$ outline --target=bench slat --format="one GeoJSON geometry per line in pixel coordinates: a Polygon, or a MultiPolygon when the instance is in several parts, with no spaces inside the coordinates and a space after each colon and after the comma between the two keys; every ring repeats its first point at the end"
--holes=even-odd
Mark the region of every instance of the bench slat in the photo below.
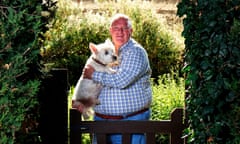
{"type": "Polygon", "coordinates": [[[146,140],[147,144],[155,144],[155,133],[146,133],[146,140]]]}
{"type": "Polygon", "coordinates": [[[106,134],[102,133],[98,133],[96,134],[97,138],[97,143],[100,144],[107,144],[106,134]]]}
{"type": "Polygon", "coordinates": [[[131,134],[137,133],[141,133],[146,135],[147,144],[155,144],[155,134],[169,134],[170,136],[170,143],[173,144],[182,144],[184,143],[184,139],[180,138],[182,137],[182,133],[186,126],[184,123],[183,113],[183,109],[175,109],[171,115],[171,120],[153,121],[81,121],[81,115],[77,110],[71,109],[70,112],[70,144],[78,144],[82,142],[77,142],[76,135],[77,137],[77,135],[81,137],[81,134],[85,133],[96,134],[97,138],[98,144],[106,144],[106,135],[109,134],[115,134],[119,133],[123,135],[123,136],[122,140],[123,144],[129,144],[131,140],[131,134]]]}
{"type": "Polygon", "coordinates": [[[125,133],[123,134],[122,135],[122,144],[130,144],[131,142],[131,134],[129,133],[125,133]]]}

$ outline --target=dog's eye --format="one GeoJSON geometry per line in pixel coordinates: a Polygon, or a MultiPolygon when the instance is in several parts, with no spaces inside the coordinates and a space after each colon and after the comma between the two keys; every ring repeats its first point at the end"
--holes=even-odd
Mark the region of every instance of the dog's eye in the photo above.
{"type": "Polygon", "coordinates": [[[105,51],[105,55],[108,55],[110,53],[107,51],[105,51]]]}

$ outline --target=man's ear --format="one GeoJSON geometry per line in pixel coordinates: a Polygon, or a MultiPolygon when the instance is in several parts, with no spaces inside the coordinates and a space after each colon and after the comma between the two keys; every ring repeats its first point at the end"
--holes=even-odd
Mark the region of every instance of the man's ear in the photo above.
{"type": "Polygon", "coordinates": [[[90,43],[89,46],[90,49],[92,53],[97,54],[98,53],[96,45],[94,43],[90,43]]]}

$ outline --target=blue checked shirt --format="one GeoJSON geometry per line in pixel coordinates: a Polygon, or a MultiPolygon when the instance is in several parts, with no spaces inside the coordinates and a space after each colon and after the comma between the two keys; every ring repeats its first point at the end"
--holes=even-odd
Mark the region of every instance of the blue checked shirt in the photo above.
{"type": "Polygon", "coordinates": [[[152,99],[152,91],[150,82],[151,70],[147,54],[144,48],[131,38],[128,42],[119,49],[119,65],[113,68],[117,71],[115,74],[109,74],[95,71],[93,74],[93,80],[102,84],[103,88],[99,96],[100,104],[95,107],[95,112],[107,115],[126,115],[149,107],[151,103],[152,99]]]}

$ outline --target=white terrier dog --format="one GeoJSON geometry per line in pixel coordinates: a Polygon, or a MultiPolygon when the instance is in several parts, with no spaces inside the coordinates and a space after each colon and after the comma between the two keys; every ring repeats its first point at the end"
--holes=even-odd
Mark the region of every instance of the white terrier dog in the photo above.
{"type": "MultiPolygon", "coordinates": [[[[111,73],[115,73],[115,71],[110,67],[114,64],[117,64],[117,55],[116,55],[114,46],[111,41],[108,38],[105,42],[97,45],[92,43],[88,44],[92,54],[88,59],[85,65],[85,66],[90,65],[97,71],[111,73]]],[[[78,81],[75,87],[72,99],[72,107],[75,108],[79,108],[79,106],[85,106],[82,110],[82,114],[84,119],[88,119],[94,113],[92,109],[92,107],[86,106],[84,105],[83,101],[87,100],[92,99],[94,104],[93,106],[100,103],[97,99],[102,87],[99,83],[96,83],[92,80],[83,78],[83,74],[78,81]]]]}

